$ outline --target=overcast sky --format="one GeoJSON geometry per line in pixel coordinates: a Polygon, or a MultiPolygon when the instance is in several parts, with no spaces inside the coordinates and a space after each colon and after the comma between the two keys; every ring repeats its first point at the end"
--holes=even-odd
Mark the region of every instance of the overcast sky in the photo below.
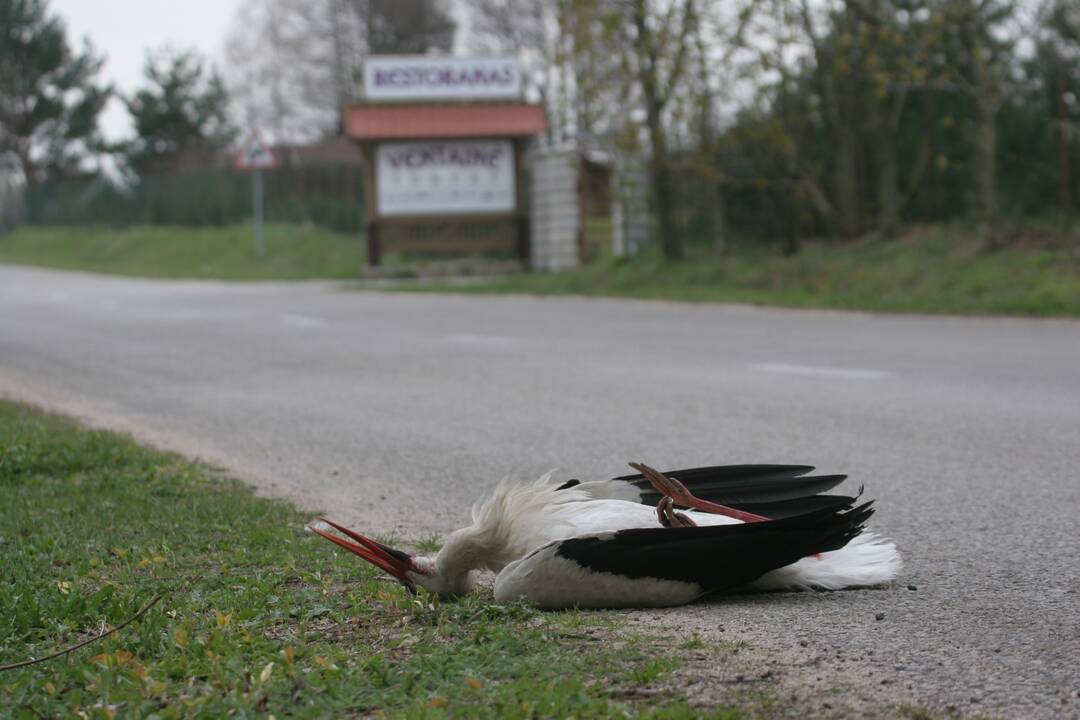
{"type": "MultiPolygon", "coordinates": [[[[50,8],[65,20],[70,40],[75,47],[81,46],[82,37],[88,37],[99,53],[104,52],[107,59],[102,75],[122,92],[129,92],[140,84],[141,73],[147,51],[169,45],[179,48],[194,47],[220,67],[224,41],[234,13],[243,0],[50,0],[50,8]]],[[[127,113],[115,98],[103,114],[102,125],[107,137],[114,140],[127,135],[131,126],[127,113]]]]}

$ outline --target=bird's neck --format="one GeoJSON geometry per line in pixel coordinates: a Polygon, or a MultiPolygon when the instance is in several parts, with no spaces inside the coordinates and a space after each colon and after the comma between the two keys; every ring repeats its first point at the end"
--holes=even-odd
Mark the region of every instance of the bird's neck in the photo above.
{"type": "Polygon", "coordinates": [[[472,571],[483,568],[498,569],[493,566],[503,554],[501,548],[492,546],[486,534],[478,532],[473,528],[464,528],[451,533],[436,557],[436,568],[448,583],[466,585],[472,581],[469,576],[472,571]]]}
{"type": "MultiPolygon", "coordinates": [[[[519,486],[505,482],[496,487],[488,498],[473,509],[473,525],[450,533],[436,559],[436,565],[440,574],[448,578],[466,578],[471,571],[482,568],[497,572],[501,571],[507,564],[520,557],[537,544],[531,532],[536,524],[546,519],[542,512],[555,489],[546,476],[532,485],[519,486]]],[[[568,491],[560,492],[571,498],[568,491]]]]}

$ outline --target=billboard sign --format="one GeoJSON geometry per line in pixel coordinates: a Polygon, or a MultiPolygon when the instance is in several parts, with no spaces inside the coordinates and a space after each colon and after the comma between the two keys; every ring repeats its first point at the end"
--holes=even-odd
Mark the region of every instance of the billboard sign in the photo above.
{"type": "Polygon", "coordinates": [[[378,144],[376,151],[377,190],[376,209],[381,217],[402,216],[470,214],[506,214],[514,212],[516,205],[514,151],[510,140],[395,142],[378,144]]]}
{"type": "Polygon", "coordinates": [[[440,100],[519,100],[522,95],[522,76],[519,61],[512,57],[443,57],[421,56],[373,56],[364,63],[364,87],[366,101],[417,101],[440,100]]]}

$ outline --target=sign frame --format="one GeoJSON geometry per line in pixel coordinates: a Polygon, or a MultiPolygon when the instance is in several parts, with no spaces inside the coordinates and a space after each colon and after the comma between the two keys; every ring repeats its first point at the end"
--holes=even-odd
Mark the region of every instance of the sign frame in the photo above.
{"type": "Polygon", "coordinates": [[[474,102],[493,101],[518,102],[524,98],[524,76],[519,58],[511,55],[497,56],[378,55],[367,58],[363,65],[363,97],[365,102],[378,103],[413,102],[474,102]]]}
{"type": "Polygon", "coordinates": [[[517,208],[517,178],[516,155],[513,140],[506,138],[470,138],[447,140],[389,141],[375,145],[375,173],[379,180],[377,187],[375,213],[380,220],[406,217],[441,216],[447,218],[485,216],[502,216],[513,214],[517,208]]]}
{"type": "MultiPolygon", "coordinates": [[[[516,228],[512,245],[515,254],[525,262],[529,256],[529,241],[527,207],[527,184],[525,176],[527,137],[511,137],[506,139],[512,143],[514,182],[514,207],[506,212],[445,215],[428,214],[380,216],[376,209],[380,180],[375,170],[377,149],[384,141],[361,143],[361,149],[366,169],[364,188],[365,228],[368,264],[374,268],[380,265],[383,252],[381,226],[402,225],[426,226],[451,221],[465,223],[475,221],[509,220],[516,228]]],[[[451,137],[424,138],[423,142],[442,142],[451,143],[472,139],[496,139],[488,137],[469,138],[451,137]]]]}

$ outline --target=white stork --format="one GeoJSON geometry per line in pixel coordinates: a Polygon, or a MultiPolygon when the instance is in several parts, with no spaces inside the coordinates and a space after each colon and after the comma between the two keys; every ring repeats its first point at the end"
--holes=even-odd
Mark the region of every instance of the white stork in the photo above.
{"type": "Polygon", "coordinates": [[[530,485],[503,483],[472,509],[473,524],[450,534],[436,557],[411,556],[325,519],[310,529],[387,572],[413,592],[417,585],[443,597],[458,597],[473,590],[476,569],[498,572],[493,590],[497,603],[522,599],[541,608],[652,607],[684,604],[709,593],[742,587],[761,590],[859,588],[886,583],[898,574],[901,562],[894,544],[862,530],[873,510],[871,501],[856,506],[856,497],[820,494],[841,483],[846,475],[808,476],[813,467],[780,465],[717,466],[660,473],[641,464],[630,464],[642,473],[602,481],[554,483],[549,473],[530,485]],[[675,505],[694,509],[677,513],[675,505]]]}

